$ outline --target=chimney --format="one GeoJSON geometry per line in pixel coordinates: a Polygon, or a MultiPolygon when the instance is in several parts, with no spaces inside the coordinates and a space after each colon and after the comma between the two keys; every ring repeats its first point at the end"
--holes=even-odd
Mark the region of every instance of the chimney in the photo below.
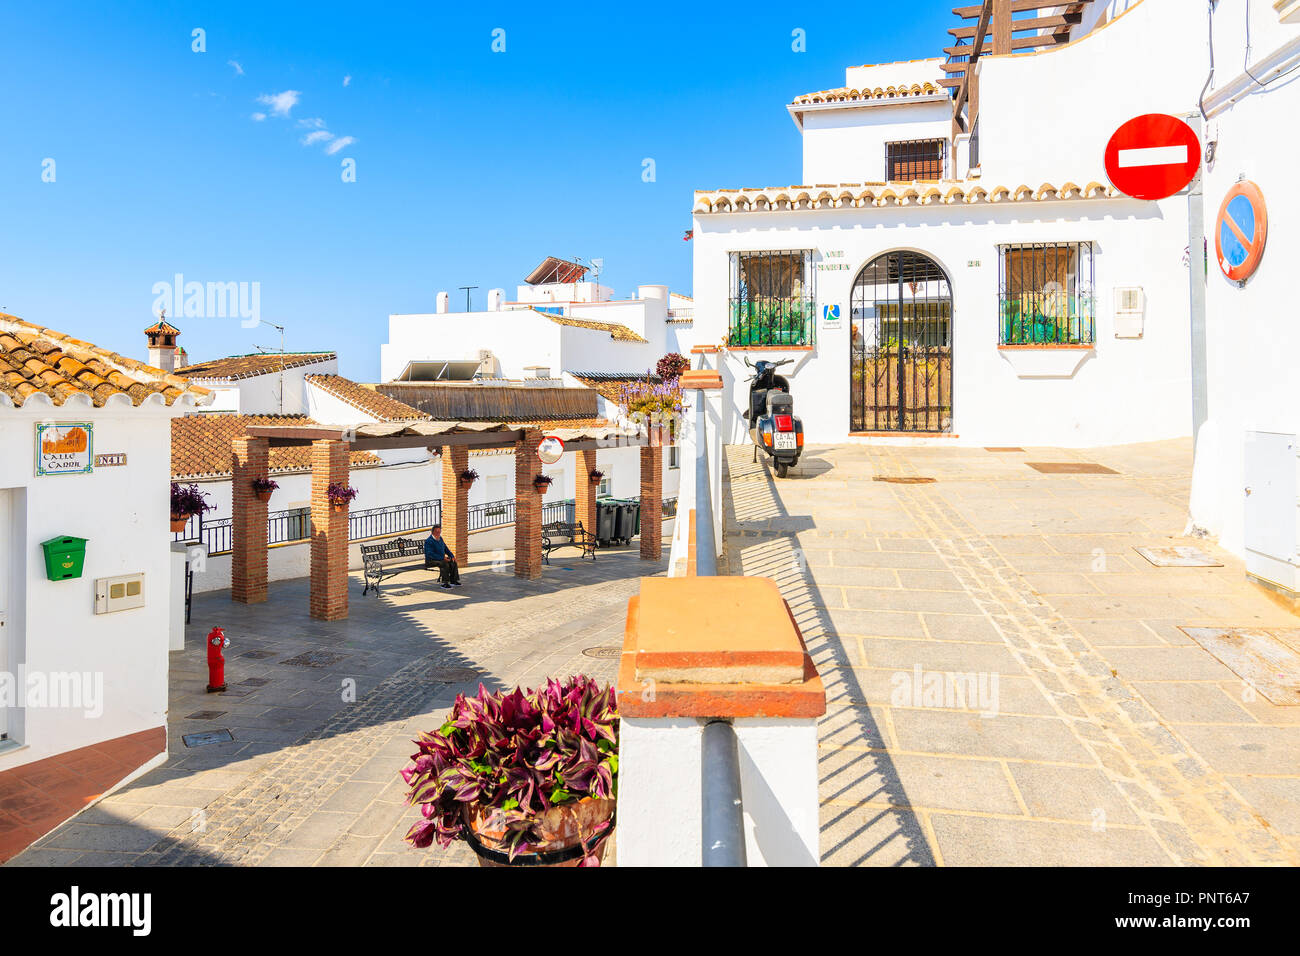
{"type": "Polygon", "coordinates": [[[495,288],[488,291],[488,311],[501,311],[503,307],[505,290],[501,288],[495,288]]]}
{"type": "Polygon", "coordinates": [[[449,294],[445,291],[439,291],[436,297],[436,312],[440,314],[449,312],[449,294]]]}
{"type": "Polygon", "coordinates": [[[156,323],[144,331],[148,344],[148,364],[167,373],[174,372],[176,365],[177,339],[181,331],[166,321],[164,309],[156,323]]]}

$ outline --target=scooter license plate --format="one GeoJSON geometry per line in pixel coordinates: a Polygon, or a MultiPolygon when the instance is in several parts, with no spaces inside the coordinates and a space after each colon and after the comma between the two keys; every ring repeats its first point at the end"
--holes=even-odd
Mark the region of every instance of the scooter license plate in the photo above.
{"type": "Polygon", "coordinates": [[[787,433],[775,432],[773,438],[773,446],[774,450],[796,450],[796,434],[792,432],[787,433]]]}

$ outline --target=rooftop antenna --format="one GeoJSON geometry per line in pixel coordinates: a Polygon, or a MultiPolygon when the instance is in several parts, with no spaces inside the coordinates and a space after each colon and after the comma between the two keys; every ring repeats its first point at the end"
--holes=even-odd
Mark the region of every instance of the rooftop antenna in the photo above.
{"type": "Polygon", "coordinates": [[[476,286],[469,286],[465,287],[457,287],[466,292],[466,312],[472,311],[471,310],[470,291],[479,288],[476,286]]]}
{"type": "Polygon", "coordinates": [[[264,353],[272,353],[278,351],[280,355],[279,386],[279,413],[284,414],[284,393],[285,347],[284,342],[285,330],[283,326],[264,320],[259,320],[259,324],[268,326],[279,331],[280,335],[280,346],[278,350],[266,348],[255,344],[255,348],[264,353]]]}

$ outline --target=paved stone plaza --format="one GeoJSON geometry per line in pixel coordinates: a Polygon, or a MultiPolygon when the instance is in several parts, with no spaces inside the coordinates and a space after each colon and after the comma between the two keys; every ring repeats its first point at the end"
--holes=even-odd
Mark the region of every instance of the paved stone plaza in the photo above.
{"type": "Polygon", "coordinates": [[[582,653],[591,648],[622,648],[627,599],[637,592],[639,575],[664,574],[667,561],[644,562],[634,547],[600,551],[594,564],[570,548],[556,553],[538,581],[522,581],[512,575],[508,551],[499,569],[483,554],[462,570],[463,588],[442,590],[434,573],[409,572],[383,583],[381,597],[361,597],[362,577],[352,575],[350,618],[325,624],[307,617],[307,581],[272,582],[267,604],[234,605],[225,591],[195,596],[185,651],[172,653],[168,762],[101,801],[15,858],[7,865],[475,865],[466,845],[415,851],[401,839],[419,812],[404,805],[405,787],[398,774],[414,749],[410,741],[420,731],[437,727],[458,692],[474,693],[480,680],[489,690],[538,685],[547,677],[581,672],[611,683],[618,660],[582,653]],[[207,694],[204,637],[218,623],[233,643],[227,654],[227,694],[207,694]],[[188,747],[183,736],[228,729],[234,741],[188,747]]]}
{"type": "Polygon", "coordinates": [[[776,482],[746,447],[729,449],[728,546],[732,573],[764,574],[779,580],[828,688],[828,713],[821,726],[822,859],[829,865],[1275,864],[1300,862],[1300,706],[1274,706],[1178,629],[1179,625],[1295,627],[1300,621],[1247,584],[1241,563],[1203,541],[1183,538],[1191,444],[1177,441],[1112,449],[999,451],[934,447],[844,446],[810,449],[791,479],[776,482]],[[1136,546],[1196,545],[1222,560],[1220,568],[1156,568],[1133,550],[1136,546]],[[918,695],[928,677],[961,673],[989,692],[997,675],[996,717],[978,700],[918,695]],[[1041,474],[1027,462],[1097,462],[1118,475],[1041,474]],[[936,479],[931,483],[889,483],[886,477],[936,479]]]}
{"type": "MultiPolygon", "coordinates": [[[[998,451],[933,447],[842,446],[810,449],[792,478],[776,482],[745,446],[730,449],[726,495],[730,571],[774,577],[790,603],[828,688],[828,713],[821,723],[822,857],[828,865],[1300,863],[1300,706],[1275,706],[1181,631],[1178,626],[1296,627],[1300,621],[1246,582],[1241,563],[1205,541],[1183,538],[1190,446],[1182,441],[1111,449],[998,451]],[[1218,568],[1156,568],[1133,548],[1194,544],[1224,562],[1218,568]],[[927,680],[952,673],[970,675],[968,698],[927,697],[927,680]],[[1028,462],[1100,463],[1118,474],[1043,474],[1028,462]]],[[[445,592],[422,572],[393,578],[378,599],[364,597],[354,575],[350,619],[327,625],[307,618],[306,581],[274,583],[266,605],[235,606],[224,592],[196,597],[186,651],[172,654],[170,760],[46,837],[10,864],[280,864],[473,865],[467,847],[413,851],[401,839],[414,817],[398,777],[416,732],[434,726],[459,691],[527,684],[580,671],[612,681],[616,660],[582,651],[621,646],[626,602],[643,573],[663,574],[665,563],[642,562],[634,549],[616,549],[591,562],[557,556],[540,581],[522,582],[480,560],[465,570],[465,588],[445,592]],[[228,694],[206,695],[203,637],[217,623],[231,638],[228,694]],[[187,748],[183,735],[229,729],[234,741],[187,748]]]]}

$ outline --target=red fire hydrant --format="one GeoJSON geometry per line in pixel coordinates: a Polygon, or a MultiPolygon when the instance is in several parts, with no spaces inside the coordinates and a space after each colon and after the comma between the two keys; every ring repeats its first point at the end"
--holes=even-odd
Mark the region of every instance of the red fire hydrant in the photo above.
{"type": "Polygon", "coordinates": [[[227,688],[225,683],[224,670],[225,661],[223,652],[230,644],[221,627],[217,626],[210,631],[207,638],[207,658],[209,670],[209,682],[206,689],[208,693],[224,692],[227,688]]]}

